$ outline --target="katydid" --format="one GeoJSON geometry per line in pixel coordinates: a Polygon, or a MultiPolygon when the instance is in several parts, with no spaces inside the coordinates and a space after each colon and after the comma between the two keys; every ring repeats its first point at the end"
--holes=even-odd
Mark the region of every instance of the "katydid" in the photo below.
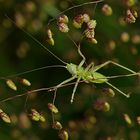
{"type": "MultiPolygon", "coordinates": [[[[73,76],[68,79],[62,82],[54,87],[53,86],[53,90],[55,90],[53,101],[53,103],[55,102],[56,94],[58,88],[61,87],[66,84],[75,79],[77,79],[77,80],[73,89],[70,102],[73,103],[75,93],[79,82],[82,80],[89,83],[93,83],[100,84],[105,83],[110,86],[114,89],[118,91],[120,93],[127,97],[129,97],[129,94],[127,94],[122,91],[107,81],[112,78],[123,77],[138,75],[140,74],[122,65],[112,61],[108,61],[102,64],[95,66],[94,67],[94,63],[89,64],[85,69],[83,66],[85,63],[86,59],[84,55],[82,53],[80,47],[80,45],[78,45],[72,40],[73,42],[76,46],[78,50],[79,55],[82,57],[82,60],[79,65],[78,65],[71,63],[70,64],[65,62],[62,60],[47,48],[40,42],[29,33],[27,32],[23,29],[19,27],[17,28],[19,28],[25,33],[39,45],[49,52],[51,54],[57,59],[64,64],[66,66],[60,65],[57,67],[64,67],[71,75],[73,76]],[[98,72],[97,71],[110,63],[117,66],[130,72],[132,74],[122,75],[114,76],[110,76],[108,77],[98,72]]],[[[32,72],[38,70],[44,69],[50,67],[56,67],[58,66],[57,65],[55,66],[48,66],[41,68],[36,69],[25,72],[15,75],[13,76],[18,76],[27,73],[32,72]]],[[[15,25],[16,23],[7,16],[7,18],[11,20],[15,25]]],[[[42,90],[37,90],[40,91],[42,90]]],[[[48,88],[47,89],[48,91],[48,88]]]]}

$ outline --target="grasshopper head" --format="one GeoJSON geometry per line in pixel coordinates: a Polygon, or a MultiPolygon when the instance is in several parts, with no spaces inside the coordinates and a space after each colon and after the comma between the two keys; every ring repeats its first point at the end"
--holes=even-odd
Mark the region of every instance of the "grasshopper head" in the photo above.
{"type": "Polygon", "coordinates": [[[77,75],[77,65],[71,63],[66,65],[66,69],[73,75],[77,75]]]}

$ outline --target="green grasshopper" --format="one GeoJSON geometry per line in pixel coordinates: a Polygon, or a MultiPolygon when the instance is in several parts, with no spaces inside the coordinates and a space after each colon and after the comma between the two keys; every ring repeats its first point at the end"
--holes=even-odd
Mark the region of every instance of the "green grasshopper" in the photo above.
{"type": "Polygon", "coordinates": [[[84,64],[86,59],[85,58],[80,49],[80,45],[76,47],[78,47],[78,52],[83,59],[82,60],[79,65],[77,65],[72,63],[68,64],[68,62],[65,67],[69,72],[72,76],[72,77],[64,81],[58,85],[56,86],[56,90],[64,84],[65,84],[75,79],[77,79],[77,80],[74,87],[71,98],[70,102],[73,103],[74,97],[78,84],[81,79],[88,83],[96,83],[98,84],[105,83],[107,84],[128,98],[131,95],[127,94],[126,94],[110,83],[108,81],[109,79],[114,78],[128,76],[138,75],[140,74],[124,66],[112,61],[108,61],[102,64],[95,66],[94,67],[94,63],[90,63],[85,69],[83,66],[84,64]],[[132,74],[125,75],[113,76],[107,77],[102,74],[98,72],[97,71],[103,67],[109,64],[110,64],[110,63],[115,65],[128,71],[132,73],[132,74]]]}
{"type": "MultiPolygon", "coordinates": [[[[81,53],[80,44],[78,45],[72,40],[76,47],[77,47],[79,55],[82,57],[82,60],[79,65],[71,63],[67,63],[62,60],[47,48],[40,42],[29,33],[24,30],[25,29],[20,28],[20,29],[36,42],[36,43],[42,47],[55,57],[57,59],[62,62],[65,66],[62,65],[50,66],[43,67],[17,74],[12,76],[17,76],[31,72],[43,69],[50,67],[62,67],[66,68],[66,70],[73,76],[68,79],[64,81],[52,88],[50,88],[50,92],[52,90],[56,91],[54,93],[53,104],[55,101],[57,89],[67,84],[72,81],[72,80],[77,79],[77,80],[73,89],[70,102],[73,103],[74,97],[78,84],[81,80],[87,83],[93,83],[100,84],[105,83],[110,86],[114,89],[128,98],[130,95],[125,93],[107,81],[112,78],[123,77],[133,76],[136,75],[140,75],[140,73],[134,71],[122,65],[112,61],[108,61],[102,64],[96,66],[95,67],[93,62],[91,63],[85,68],[83,66],[85,63],[86,59],[82,52],[81,53]],[[130,72],[131,74],[124,75],[110,76],[106,76],[98,72],[97,71],[110,63],[117,66],[130,72]]],[[[49,88],[45,88],[41,89],[30,91],[31,94],[34,91],[49,90],[49,88]]],[[[15,24],[13,20],[12,20],[8,17],[11,21],[15,24]]],[[[22,96],[22,95],[19,95],[19,97],[22,96]]],[[[8,100],[10,99],[5,99],[8,100]]],[[[24,95],[26,94],[22,94],[24,95]]]]}

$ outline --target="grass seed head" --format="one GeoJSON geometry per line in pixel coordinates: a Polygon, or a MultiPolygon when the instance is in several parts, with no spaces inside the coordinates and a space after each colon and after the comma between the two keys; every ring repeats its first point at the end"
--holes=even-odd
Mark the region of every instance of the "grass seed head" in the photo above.
{"type": "Polygon", "coordinates": [[[48,108],[54,113],[58,113],[59,112],[57,108],[54,104],[50,103],[48,103],[48,108]]]}
{"type": "Polygon", "coordinates": [[[61,32],[66,33],[69,31],[68,25],[65,23],[58,23],[58,27],[61,32]]]}
{"type": "Polygon", "coordinates": [[[97,23],[96,20],[91,20],[87,22],[87,27],[91,29],[94,29],[95,28],[97,23]]]}
{"type": "Polygon", "coordinates": [[[11,123],[11,119],[10,118],[5,112],[1,112],[0,115],[0,116],[4,122],[9,123],[11,123]]]}
{"type": "Polygon", "coordinates": [[[15,91],[17,90],[17,88],[14,82],[10,79],[6,80],[6,82],[7,86],[15,91]]]}
{"type": "Polygon", "coordinates": [[[22,80],[21,78],[21,83],[26,86],[31,86],[31,85],[30,81],[24,78],[22,80]]]}
{"type": "Polygon", "coordinates": [[[47,32],[48,38],[52,38],[52,31],[49,29],[47,29],[47,32]]]}
{"type": "Polygon", "coordinates": [[[45,122],[46,121],[45,117],[41,114],[40,115],[40,120],[41,122],[45,122]]]}
{"type": "Polygon", "coordinates": [[[60,122],[56,121],[55,121],[52,126],[52,128],[59,130],[62,129],[62,124],[60,122]]]}
{"type": "Polygon", "coordinates": [[[74,16],[73,22],[73,26],[76,28],[81,28],[84,21],[84,16],[81,14],[77,15],[75,18],[74,16]]]}
{"type": "Polygon", "coordinates": [[[90,19],[89,15],[85,13],[84,15],[83,13],[83,21],[86,23],[90,21],[90,19]]]}
{"type": "Polygon", "coordinates": [[[113,12],[111,6],[107,5],[109,4],[104,4],[102,8],[102,10],[103,14],[107,16],[111,16],[113,12]]]}
{"type": "Polygon", "coordinates": [[[133,11],[129,9],[126,11],[126,15],[125,18],[124,18],[127,23],[135,23],[136,21],[137,16],[138,17],[137,11],[133,11]]]}
{"type": "Polygon", "coordinates": [[[110,111],[110,104],[108,102],[104,102],[104,104],[102,109],[105,113],[106,112],[110,111]]]}
{"type": "Polygon", "coordinates": [[[140,116],[138,116],[137,118],[137,122],[140,126],[140,116]]]}
{"type": "Polygon", "coordinates": [[[129,7],[133,6],[135,4],[135,0],[125,0],[125,4],[129,7]]]}
{"type": "Polygon", "coordinates": [[[59,137],[63,140],[68,140],[68,132],[65,130],[60,130],[59,135],[59,137]]]}
{"type": "Polygon", "coordinates": [[[132,125],[132,123],[131,119],[128,114],[123,114],[125,122],[129,125],[132,125]]]}
{"type": "Polygon", "coordinates": [[[96,44],[99,42],[94,38],[90,38],[92,39],[89,39],[91,43],[96,44]]]}
{"type": "Polygon", "coordinates": [[[85,33],[85,36],[89,39],[93,39],[95,35],[95,33],[94,29],[91,29],[87,28],[84,33],[85,33]]]}
{"type": "Polygon", "coordinates": [[[115,95],[115,94],[114,90],[110,88],[107,88],[103,90],[103,92],[111,97],[114,97],[115,95]]]}
{"type": "Polygon", "coordinates": [[[54,46],[54,39],[53,38],[49,38],[48,40],[47,38],[47,42],[51,45],[54,46]]]}
{"type": "Polygon", "coordinates": [[[39,121],[40,119],[40,115],[35,109],[31,109],[31,119],[35,121],[39,121]]]}
{"type": "Polygon", "coordinates": [[[67,16],[66,15],[62,15],[58,17],[57,22],[60,23],[66,23],[67,25],[68,21],[69,21],[67,16]]]}

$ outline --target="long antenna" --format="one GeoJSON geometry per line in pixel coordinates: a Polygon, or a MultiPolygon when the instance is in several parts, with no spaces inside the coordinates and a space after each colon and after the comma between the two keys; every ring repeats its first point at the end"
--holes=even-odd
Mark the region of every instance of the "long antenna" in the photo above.
{"type": "Polygon", "coordinates": [[[53,53],[40,42],[35,38],[28,32],[24,30],[24,29],[19,27],[8,15],[5,15],[12,23],[16,25],[16,27],[20,29],[21,30],[26,34],[32,39],[39,45],[42,47],[46,50],[58,60],[64,64],[68,64],[62,60],[57,56],[53,53]]]}
{"type": "Polygon", "coordinates": [[[30,70],[22,72],[17,74],[9,75],[3,78],[7,78],[14,77],[22,75],[33,72],[45,69],[50,68],[65,68],[65,66],[61,65],[54,65],[50,66],[46,66],[37,68],[30,70]]]}
{"type": "Polygon", "coordinates": [[[61,12],[54,18],[50,19],[50,22],[49,20],[48,25],[53,21],[60,15],[71,10],[75,8],[81,7],[85,5],[88,5],[95,4],[105,1],[103,0],[98,0],[96,1],[86,2],[81,4],[70,7],[67,9],[61,12]]]}

